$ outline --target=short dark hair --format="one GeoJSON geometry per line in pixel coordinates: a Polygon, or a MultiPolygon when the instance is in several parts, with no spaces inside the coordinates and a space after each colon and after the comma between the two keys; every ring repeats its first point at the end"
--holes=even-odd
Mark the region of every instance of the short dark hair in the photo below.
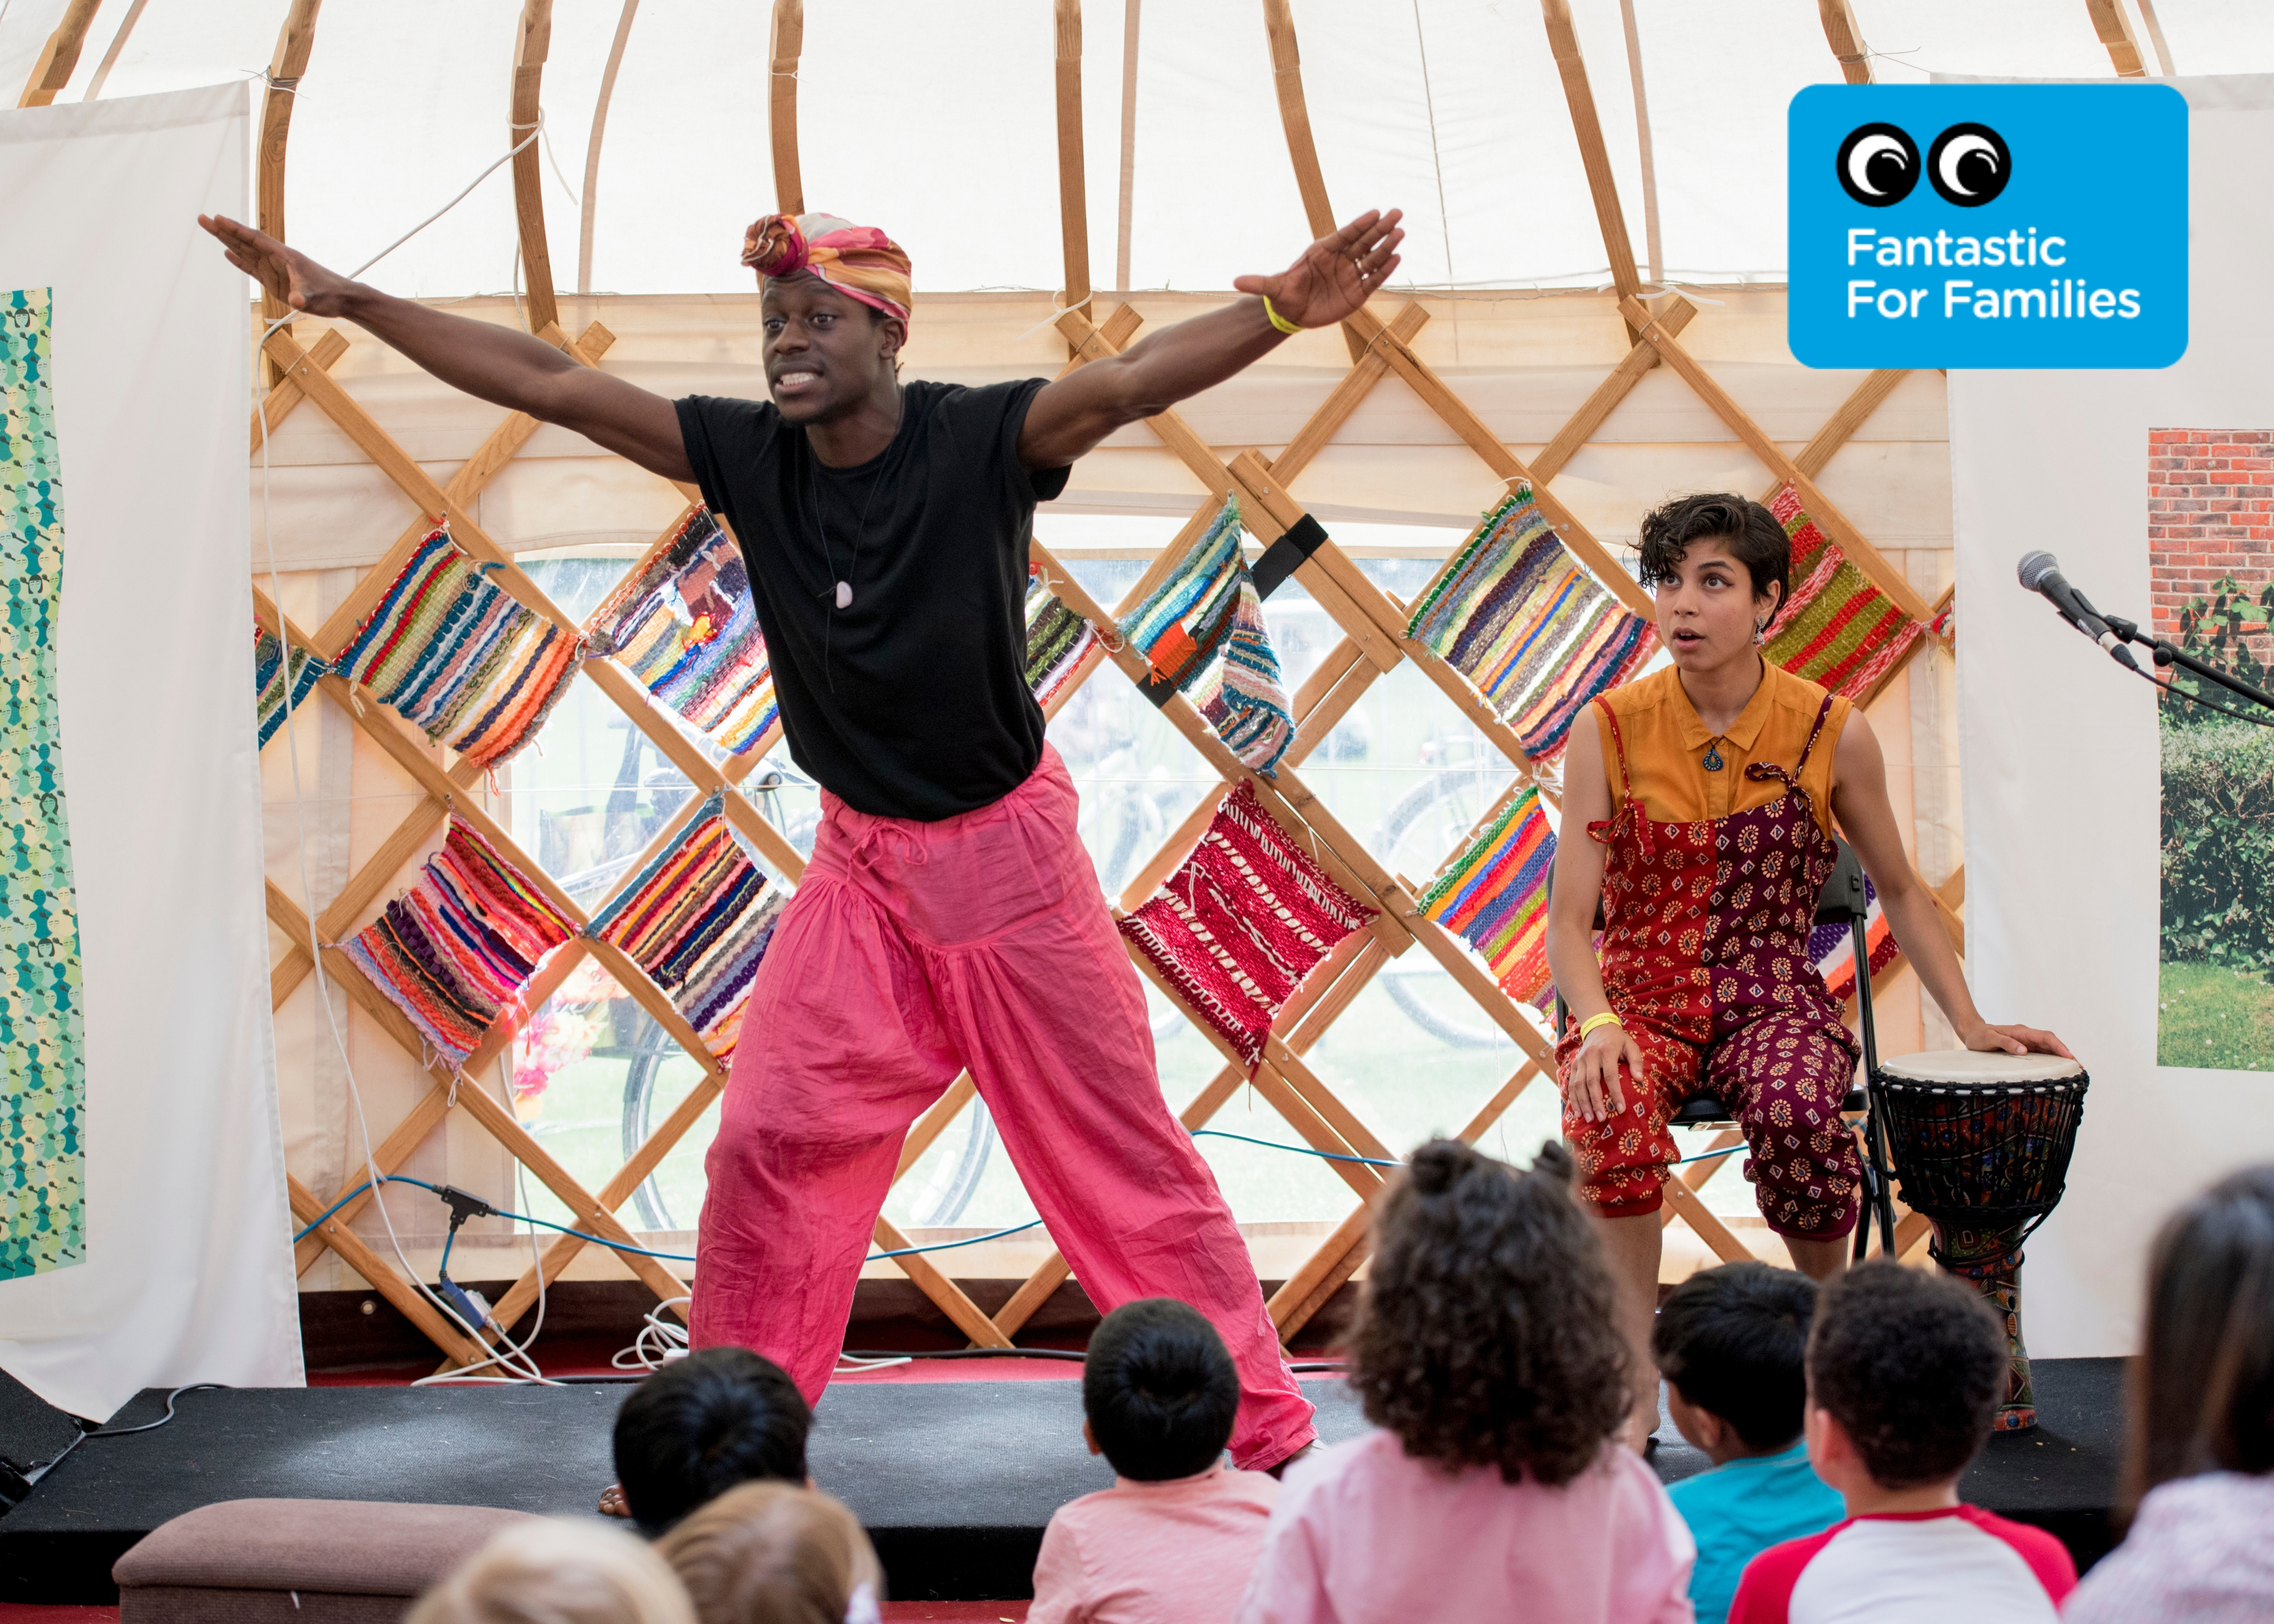
{"type": "Polygon", "coordinates": [[[1773,582],[1780,587],[1779,599],[1770,620],[1787,607],[1790,593],[1791,550],[1789,539],[1781,524],[1766,506],[1734,493],[1697,493],[1673,500],[1645,514],[1641,523],[1638,550],[1639,580],[1645,589],[1671,579],[1691,543],[1712,539],[1725,539],[1733,557],[1746,567],[1754,598],[1763,597],[1773,582]]]}
{"type": "Polygon", "coordinates": [[[1856,1267],[1821,1288],[1806,1357],[1811,1402],[1832,1416],[1847,1432],[1873,1483],[1889,1491],[1953,1480],[1984,1445],[2008,1380],[2009,1351],[2001,1326],[1977,1293],[1954,1278],[1876,1259],[1856,1267]]]}
{"type": "Polygon", "coordinates": [[[1221,1455],[1231,1436],[1239,1401],[1239,1375],[1224,1341],[1210,1323],[1191,1305],[1171,1298],[1146,1298],[1125,1304],[1106,1317],[1090,1339],[1083,1367],[1082,1398],[1090,1429],[1107,1460],[1119,1477],[1138,1481],[1161,1481],[1190,1477],[1207,1470],[1221,1455]]]}
{"type": "Polygon", "coordinates": [[[1495,1465],[1508,1484],[1529,1475],[1549,1486],[1570,1482],[1594,1462],[1628,1415],[1630,1389],[1628,1350],[1616,1324],[1614,1288],[1595,1233],[1572,1195],[1573,1158],[1560,1143],[1544,1144],[1532,1170],[1521,1173],[1454,1139],[1424,1144],[1374,1203],[1373,1253],[1357,1323],[1351,1335],[1352,1380],[1368,1419],[1398,1435],[1408,1455],[1453,1468],[1495,1465]]]}
{"type": "Polygon", "coordinates": [[[802,1485],[807,1478],[806,1447],[812,1410],[783,1368],[746,1348],[717,1347],[697,1351],[666,1365],[636,1387],[619,1410],[612,1439],[616,1472],[631,1517],[650,1534],[659,1534],[723,1492],[748,1481],[780,1481],[802,1485]]]}
{"type": "Polygon", "coordinates": [[[1728,1423],[1749,1448],[1763,1452],[1789,1446],[1801,1432],[1806,1393],[1805,1352],[1818,1289],[1807,1275],[1746,1260],[1699,1271],[1675,1289],[1658,1311],[1651,1348],[1659,1370],[1689,1403],[1728,1423]]]}
{"type": "Polygon", "coordinates": [[[2216,1469],[2254,1475],[2274,1470],[2274,1166],[2236,1172],[2180,1209],[2162,1226],[2150,1250],[2141,1356],[2133,1365],[2125,1500],[2130,1504],[2164,1482],[2216,1469]]]}

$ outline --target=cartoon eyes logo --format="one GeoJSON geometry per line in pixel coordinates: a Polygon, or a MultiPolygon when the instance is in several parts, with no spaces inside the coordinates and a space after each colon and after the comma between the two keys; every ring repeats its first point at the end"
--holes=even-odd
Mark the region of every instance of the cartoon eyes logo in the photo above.
{"type": "Polygon", "coordinates": [[[2002,137],[1986,125],[1969,122],[1951,126],[1936,138],[1923,166],[1916,142],[1900,127],[1882,123],[1863,124],[1849,133],[1838,149],[1836,169],[1842,189],[1856,202],[1869,207],[1887,207],[1901,202],[1913,192],[1923,170],[1942,199],[1959,207],[1979,207],[2000,196],[2011,176],[2011,154],[2002,137]]]}
{"type": "Polygon", "coordinates": [[[1869,207],[1886,207],[1901,202],[1914,190],[1919,177],[1920,165],[1918,149],[1906,132],[1894,124],[1876,123],[1861,125],[1848,136],[1838,150],[1837,170],[1841,186],[1853,199],[1869,207]]]}
{"type": "Polygon", "coordinates": [[[1987,204],[2001,194],[2010,177],[2011,157],[2007,145],[1995,131],[1981,124],[1966,123],[1950,126],[1935,139],[1930,151],[1928,170],[1933,187],[1947,201],[1960,207],[1974,207],[1987,204]]]}

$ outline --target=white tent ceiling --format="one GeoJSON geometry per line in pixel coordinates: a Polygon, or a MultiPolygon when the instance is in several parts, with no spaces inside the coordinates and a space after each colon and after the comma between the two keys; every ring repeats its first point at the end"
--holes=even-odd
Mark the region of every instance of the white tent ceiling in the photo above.
{"type": "MultiPolygon", "coordinates": [[[[1483,289],[1599,283],[1606,257],[1535,0],[1292,0],[1310,114],[1336,209],[1403,206],[1411,230],[1401,281],[1483,289]]],[[[799,83],[802,160],[808,205],[884,226],[910,249],[924,291],[1061,284],[1050,0],[809,0],[799,83]]],[[[1130,286],[1206,289],[1283,263],[1307,236],[1281,130],[1261,5],[1249,0],[1089,0],[1082,69],[1090,252],[1096,286],[1116,284],[1126,6],[1139,7],[1130,286]]],[[[444,202],[506,148],[516,0],[328,0],[291,128],[286,216],[294,244],[343,267],[357,263],[444,202]]],[[[631,293],[742,291],[751,284],[735,259],[744,224],[774,205],[767,132],[770,7],[750,0],[637,0],[606,124],[596,189],[592,290],[631,293]]],[[[1782,278],[1784,111],[1793,91],[1840,75],[1811,0],[1629,0],[1648,116],[1663,276],[1695,282],[1782,278]]],[[[2112,67],[2082,0],[1853,0],[1883,81],[1922,82],[1928,72],[2106,78],[2112,67]]],[[[143,94],[256,74],[271,58],[284,0],[103,0],[63,100],[143,94]]],[[[547,228],[557,285],[576,287],[580,204],[598,91],[625,0],[557,0],[545,78],[547,228]]],[[[516,274],[511,188],[504,170],[373,274],[389,289],[430,297],[507,290],[516,274]]],[[[1649,252],[1634,73],[1621,0],[1571,0],[1637,255],[1649,252]]],[[[2179,73],[2274,71],[2274,8],[2259,0],[2150,0],[2179,73]]],[[[0,86],[21,86],[67,0],[0,0],[0,86]]],[[[2154,67],[2141,0],[2119,1],[2154,67]]]]}

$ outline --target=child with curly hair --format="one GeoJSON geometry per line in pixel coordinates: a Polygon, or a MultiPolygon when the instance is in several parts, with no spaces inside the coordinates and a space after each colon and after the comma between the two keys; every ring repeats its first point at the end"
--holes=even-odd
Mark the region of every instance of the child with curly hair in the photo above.
{"type": "Polygon", "coordinates": [[[1289,1471],[1239,1615],[1242,1624],[1398,1624],[1419,1618],[1481,1619],[1520,1614],[1540,1624],[1689,1624],[1693,1542],[1653,1470],[1615,1440],[1627,1411],[1626,1354],[1600,1243],[1572,1196],[1573,1159],[1560,1144],[1545,1144],[1532,1170],[1520,1173],[1455,1140],[1425,1144],[1376,1202],[1370,1271],[1350,1347],[1353,1385],[1375,1430],[1299,1462],[1289,1471]]]}

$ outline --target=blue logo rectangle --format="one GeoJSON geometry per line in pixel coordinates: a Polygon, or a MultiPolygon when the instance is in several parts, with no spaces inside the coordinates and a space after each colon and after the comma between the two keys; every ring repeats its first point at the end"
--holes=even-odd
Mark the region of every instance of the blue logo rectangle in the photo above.
{"type": "Polygon", "coordinates": [[[1811,86],[1789,104],[1788,345],[1802,364],[1826,368],[2162,368],[2178,360],[2187,348],[2187,104],[2169,85],[2107,85],[1811,86]]]}

